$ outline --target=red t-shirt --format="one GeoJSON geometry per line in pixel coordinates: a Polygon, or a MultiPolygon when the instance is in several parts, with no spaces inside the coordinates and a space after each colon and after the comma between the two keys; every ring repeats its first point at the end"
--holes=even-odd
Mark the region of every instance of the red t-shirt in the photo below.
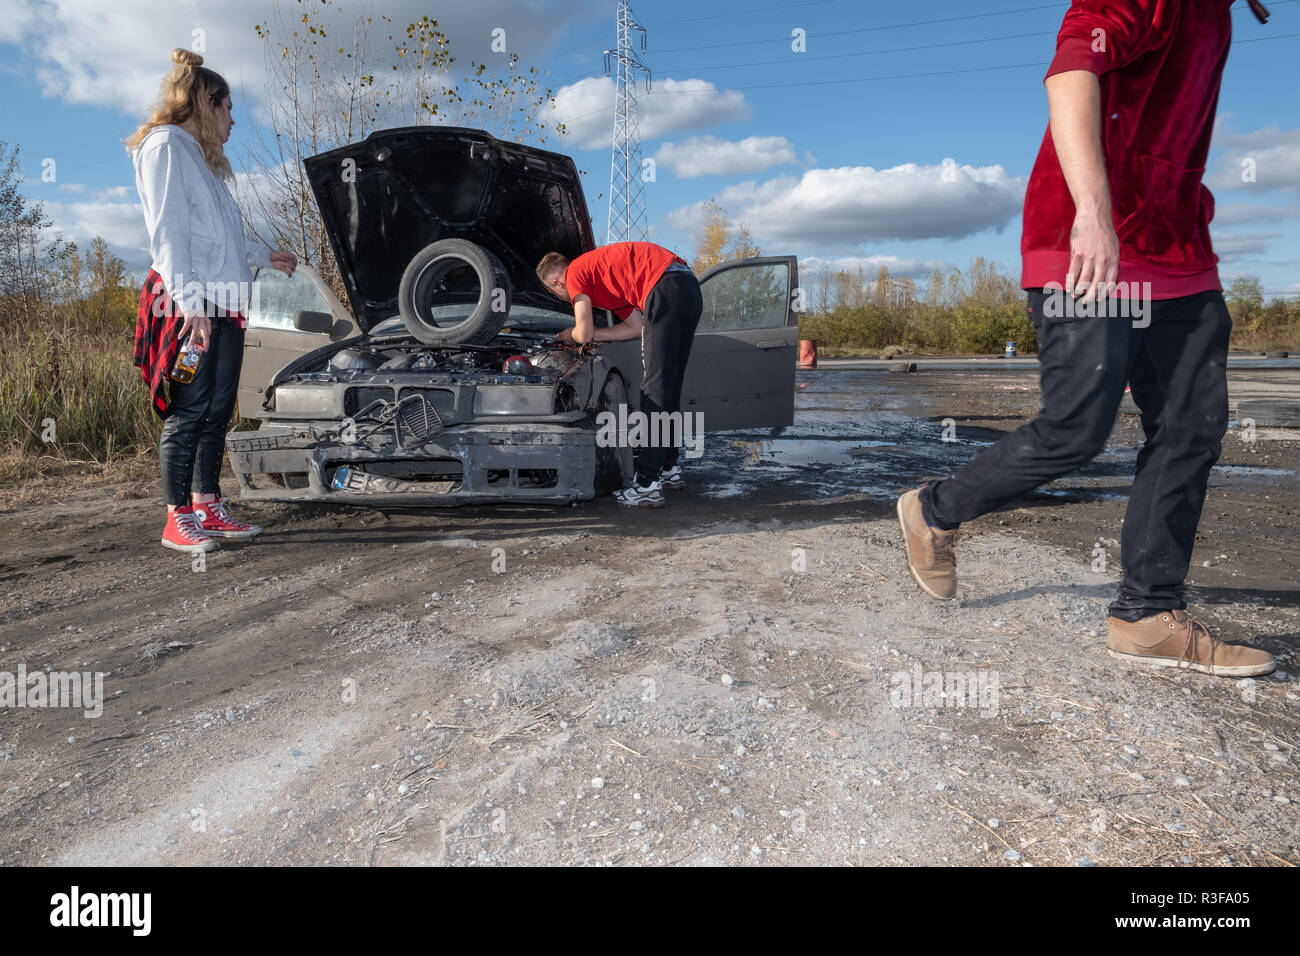
{"type": "Polygon", "coordinates": [[[675,262],[686,264],[684,260],[665,248],[649,242],[623,242],[604,246],[580,256],[568,264],[565,274],[565,285],[572,299],[583,293],[591,299],[593,308],[613,311],[620,320],[627,318],[634,309],[644,311],[645,300],[656,283],[670,265],[675,262]]]}

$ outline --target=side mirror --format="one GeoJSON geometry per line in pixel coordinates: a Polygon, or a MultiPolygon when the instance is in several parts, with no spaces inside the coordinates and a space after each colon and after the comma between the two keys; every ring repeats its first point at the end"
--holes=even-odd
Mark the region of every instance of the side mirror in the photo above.
{"type": "Polygon", "coordinates": [[[294,328],[300,331],[315,333],[329,333],[334,327],[334,317],[328,313],[316,311],[300,310],[294,313],[293,322],[294,328]]]}

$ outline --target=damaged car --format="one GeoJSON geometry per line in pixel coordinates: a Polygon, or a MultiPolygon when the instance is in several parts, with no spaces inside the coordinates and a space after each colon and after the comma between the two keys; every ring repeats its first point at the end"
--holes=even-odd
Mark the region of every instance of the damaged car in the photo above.
{"type": "MultiPolygon", "coordinates": [[[[442,507],[505,500],[568,503],[619,489],[632,477],[632,447],[597,439],[600,415],[638,409],[642,374],[639,341],[602,342],[585,348],[558,342],[554,334],[574,322],[569,306],[547,293],[534,273],[535,262],[552,249],[572,258],[596,247],[576,165],[569,156],[495,139],[482,131],[441,126],[378,131],[359,143],[308,158],[304,163],[346,289],[350,313],[316,272],[304,264],[290,278],[271,268],[255,272],[239,391],[241,416],[260,419],[260,428],[229,433],[226,447],[243,498],[442,507]]],[[[777,428],[792,423],[797,336],[797,261],[791,255],[726,262],[699,276],[705,304],[683,386],[682,413],[697,413],[707,432],[777,428]]]]}

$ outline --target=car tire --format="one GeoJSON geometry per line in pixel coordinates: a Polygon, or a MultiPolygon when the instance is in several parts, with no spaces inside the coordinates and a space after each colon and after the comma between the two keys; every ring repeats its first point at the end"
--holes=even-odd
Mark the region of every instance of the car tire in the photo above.
{"type": "MultiPolygon", "coordinates": [[[[497,256],[472,242],[460,239],[443,239],[428,245],[413,257],[404,272],[398,290],[398,308],[408,331],[423,344],[436,346],[487,345],[493,341],[507,319],[512,297],[512,286],[505,267],[497,256]],[[478,287],[478,298],[464,318],[449,324],[440,324],[433,314],[440,293],[446,294],[445,282],[449,274],[467,268],[473,271],[478,287]]],[[[463,281],[468,277],[462,272],[459,278],[463,281]]]]}
{"type": "MultiPolygon", "coordinates": [[[[597,443],[596,452],[596,465],[593,486],[597,494],[611,494],[631,484],[634,477],[634,466],[632,448],[617,445],[602,447],[597,443]]],[[[593,428],[599,428],[598,416],[602,412],[609,412],[617,416],[619,405],[628,405],[628,392],[622,377],[616,373],[610,373],[606,378],[596,402],[592,422],[593,428]]]]}
{"type": "Polygon", "coordinates": [[[1239,423],[1248,419],[1254,422],[1257,427],[1274,428],[1300,428],[1300,402],[1281,400],[1251,399],[1241,401],[1237,404],[1236,419],[1239,423]]]}

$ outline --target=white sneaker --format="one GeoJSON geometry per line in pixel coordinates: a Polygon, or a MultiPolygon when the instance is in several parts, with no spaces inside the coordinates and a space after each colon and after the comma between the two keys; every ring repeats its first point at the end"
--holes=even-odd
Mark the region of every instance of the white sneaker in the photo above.
{"type": "Polygon", "coordinates": [[[670,468],[662,471],[659,480],[665,490],[680,490],[685,487],[684,478],[679,464],[670,468]]]}
{"type": "Polygon", "coordinates": [[[616,502],[624,506],[658,508],[662,507],[666,504],[662,491],[662,483],[657,480],[646,486],[633,484],[626,488],[614,493],[613,497],[616,502]]]}

